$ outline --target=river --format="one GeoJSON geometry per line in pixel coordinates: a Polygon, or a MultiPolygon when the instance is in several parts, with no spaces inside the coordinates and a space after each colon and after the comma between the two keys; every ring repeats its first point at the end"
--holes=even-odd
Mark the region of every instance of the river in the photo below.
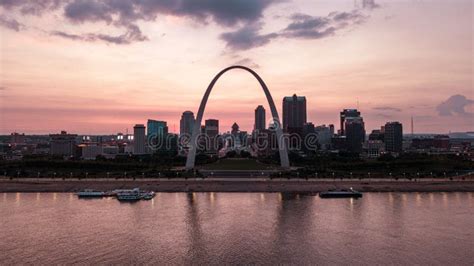
{"type": "Polygon", "coordinates": [[[112,198],[82,200],[69,193],[0,193],[0,264],[177,264],[209,264],[213,265],[234,264],[401,264],[474,265],[474,193],[366,193],[362,199],[321,199],[315,196],[293,195],[274,193],[160,193],[152,200],[133,203],[121,203],[112,198]]]}

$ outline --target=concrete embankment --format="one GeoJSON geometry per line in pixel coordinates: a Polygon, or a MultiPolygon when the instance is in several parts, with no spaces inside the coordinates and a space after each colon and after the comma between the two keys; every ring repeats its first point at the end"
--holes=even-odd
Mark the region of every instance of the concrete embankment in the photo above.
{"type": "Polygon", "coordinates": [[[347,188],[351,187],[362,192],[474,192],[474,180],[471,179],[467,180],[420,180],[416,181],[402,180],[331,180],[274,179],[272,180],[267,179],[249,178],[215,178],[200,180],[190,179],[186,180],[182,179],[177,180],[157,179],[120,180],[100,179],[77,180],[47,179],[0,179],[0,192],[76,192],[87,188],[105,191],[116,189],[132,188],[137,187],[158,192],[286,192],[311,193],[323,191],[336,188],[347,188]]]}

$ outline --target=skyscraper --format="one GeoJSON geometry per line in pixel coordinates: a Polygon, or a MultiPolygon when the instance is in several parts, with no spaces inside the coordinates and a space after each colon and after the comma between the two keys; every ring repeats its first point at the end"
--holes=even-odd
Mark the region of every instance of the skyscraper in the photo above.
{"type": "Polygon", "coordinates": [[[402,124],[398,122],[389,122],[385,124],[385,131],[384,135],[385,149],[388,152],[394,152],[398,153],[402,152],[403,135],[403,131],[402,124]]]}
{"type": "Polygon", "coordinates": [[[264,107],[261,105],[259,105],[255,110],[255,122],[254,129],[257,130],[264,130],[266,126],[266,116],[264,107]]]}
{"type": "Polygon", "coordinates": [[[213,154],[214,154],[218,151],[218,147],[217,138],[219,134],[219,120],[213,119],[207,119],[209,120],[205,120],[205,133],[208,138],[209,142],[207,146],[207,152],[213,154]]]}
{"type": "Polygon", "coordinates": [[[166,136],[168,133],[167,121],[161,121],[149,119],[147,122],[147,135],[148,137],[153,136],[166,136]]]}
{"type": "Polygon", "coordinates": [[[361,153],[364,140],[365,142],[365,126],[362,117],[346,117],[344,125],[345,130],[346,142],[346,147],[349,152],[357,153],[361,153]]]}
{"type": "Polygon", "coordinates": [[[165,121],[161,121],[153,120],[149,119],[147,122],[147,138],[149,146],[155,149],[161,149],[165,147],[165,142],[167,138],[168,132],[167,122],[165,121]]]}
{"type": "Polygon", "coordinates": [[[307,122],[306,109],[306,98],[303,96],[298,96],[295,94],[292,96],[284,97],[283,102],[283,129],[287,132],[301,132],[304,124],[307,122]]]}
{"type": "Polygon", "coordinates": [[[181,117],[180,124],[180,134],[182,135],[186,134],[190,136],[192,135],[193,127],[194,127],[195,119],[193,112],[189,111],[184,111],[181,117]]]}
{"type": "Polygon", "coordinates": [[[205,120],[205,133],[210,136],[214,136],[219,134],[219,120],[215,119],[209,119],[205,120]]]}
{"type": "Polygon", "coordinates": [[[134,140],[133,153],[138,155],[147,153],[145,151],[145,138],[146,140],[145,133],[145,126],[142,124],[136,124],[134,127],[134,140]]]}
{"type": "Polygon", "coordinates": [[[347,118],[361,117],[360,116],[360,112],[356,109],[345,109],[341,112],[340,113],[340,134],[341,136],[345,135],[345,122],[347,118]]]}

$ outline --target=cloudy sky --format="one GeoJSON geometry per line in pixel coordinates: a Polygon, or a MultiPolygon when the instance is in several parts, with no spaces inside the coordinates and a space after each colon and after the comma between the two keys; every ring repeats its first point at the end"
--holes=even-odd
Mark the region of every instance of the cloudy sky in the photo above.
{"type": "MultiPolygon", "coordinates": [[[[223,68],[233,64],[249,66],[259,73],[267,84],[280,111],[283,97],[296,93],[307,97],[308,120],[316,124],[338,124],[338,112],[344,108],[360,108],[368,130],[379,127],[387,121],[401,121],[408,134],[410,117],[414,117],[416,133],[439,133],[474,130],[473,45],[473,0],[399,0],[393,1],[329,0],[94,0],[0,0],[0,134],[15,132],[46,133],[66,130],[76,133],[113,133],[131,131],[134,124],[145,123],[148,118],[168,121],[170,130],[178,132],[181,113],[186,110],[196,112],[202,96],[213,76],[223,68]]],[[[222,77],[212,92],[204,118],[218,118],[221,122],[221,131],[227,131],[235,120],[245,131],[253,128],[253,111],[261,103],[269,110],[264,94],[250,74],[235,69],[222,77]]]]}

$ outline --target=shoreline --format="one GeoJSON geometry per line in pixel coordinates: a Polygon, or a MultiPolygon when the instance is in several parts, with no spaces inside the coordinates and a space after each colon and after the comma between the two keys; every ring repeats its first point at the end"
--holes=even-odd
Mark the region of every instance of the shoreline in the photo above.
{"type": "Polygon", "coordinates": [[[126,180],[94,179],[82,180],[41,179],[34,178],[30,179],[0,179],[0,192],[76,192],[85,189],[92,189],[105,191],[138,187],[144,190],[149,190],[157,192],[276,192],[299,193],[315,193],[337,188],[352,188],[361,192],[474,192],[474,180],[420,180],[416,181],[400,180],[315,180],[294,179],[288,180],[283,179],[233,178],[193,179],[184,180],[148,179],[126,180]]]}

